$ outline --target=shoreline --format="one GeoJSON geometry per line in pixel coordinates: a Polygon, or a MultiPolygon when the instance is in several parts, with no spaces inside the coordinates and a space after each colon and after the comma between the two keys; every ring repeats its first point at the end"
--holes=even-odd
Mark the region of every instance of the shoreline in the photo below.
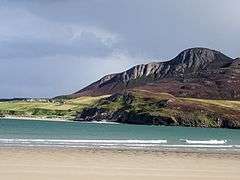
{"type": "MultiPolygon", "coordinates": [[[[74,122],[87,123],[108,124],[121,124],[134,125],[143,126],[146,124],[139,124],[125,123],[113,122],[104,120],[98,121],[92,121],[94,120],[88,121],[84,121],[69,119],[65,118],[61,118],[53,117],[55,118],[42,117],[38,117],[20,116],[11,116],[7,115],[2,117],[0,115],[0,120],[28,120],[37,121],[60,122],[74,122]]],[[[191,128],[196,128],[213,129],[231,129],[233,128],[229,128],[217,127],[219,128],[213,127],[190,127],[191,128]]],[[[190,128],[188,127],[190,126],[179,126],[181,125],[173,126],[168,126],[168,124],[167,127],[179,127],[190,128]]],[[[166,126],[166,125],[145,125],[148,126],[166,126]]]]}
{"type": "Polygon", "coordinates": [[[239,152],[229,151],[228,152],[224,151],[198,151],[182,149],[142,149],[138,148],[134,149],[124,148],[103,148],[83,147],[63,147],[35,146],[28,146],[30,147],[24,146],[0,146],[0,152],[3,151],[32,151],[45,152],[43,151],[49,152],[47,151],[56,152],[87,152],[112,153],[110,152],[116,153],[137,154],[150,154],[171,155],[185,155],[201,156],[222,157],[238,157],[240,162],[240,154],[239,152]]]}
{"type": "Polygon", "coordinates": [[[83,179],[100,180],[124,179],[129,180],[159,180],[157,179],[173,180],[177,179],[182,180],[198,180],[202,179],[209,180],[223,180],[227,179],[238,180],[240,176],[239,167],[240,169],[240,155],[224,154],[210,154],[196,153],[141,151],[107,150],[92,149],[88,150],[84,149],[28,148],[0,148],[0,179],[9,180],[19,179],[30,180],[34,179],[39,180],[43,179],[47,180],[51,180],[55,179],[62,180],[66,179],[71,180],[83,179]]]}
{"type": "Polygon", "coordinates": [[[87,147],[62,146],[0,146],[0,151],[3,150],[11,150],[42,151],[78,151],[82,152],[80,151],[86,152],[84,151],[95,152],[116,152],[137,153],[141,153],[170,154],[188,154],[208,156],[239,156],[239,160],[240,158],[240,151],[229,150],[225,150],[207,149],[207,150],[184,148],[133,148],[123,148],[119,147],[115,148],[108,147],[110,148],[98,147],[87,147]]]}
{"type": "Polygon", "coordinates": [[[0,117],[0,121],[1,119],[5,120],[3,119],[10,120],[27,120],[42,121],[47,121],[62,122],[74,122],[73,120],[61,118],[55,118],[39,117],[35,117],[19,116],[3,116],[5,117],[0,117]]]}
{"type": "Polygon", "coordinates": [[[115,122],[99,121],[75,121],[72,119],[58,118],[54,118],[40,117],[36,117],[20,116],[3,116],[5,117],[0,117],[0,121],[1,119],[4,120],[25,120],[42,121],[48,121],[52,122],[50,121],[57,122],[75,122],[84,123],[91,124],[89,123],[104,124],[124,124],[122,123],[115,122]]]}

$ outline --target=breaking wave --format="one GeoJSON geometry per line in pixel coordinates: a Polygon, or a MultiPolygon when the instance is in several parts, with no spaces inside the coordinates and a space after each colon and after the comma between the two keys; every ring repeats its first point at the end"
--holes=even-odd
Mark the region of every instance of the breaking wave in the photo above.
{"type": "Polygon", "coordinates": [[[203,149],[224,150],[228,149],[231,150],[235,150],[240,151],[240,145],[236,144],[226,144],[228,140],[204,140],[206,141],[188,140],[189,139],[172,142],[167,140],[139,140],[135,139],[127,140],[90,140],[68,139],[0,139],[0,147],[13,147],[17,146],[24,147],[61,147],[66,148],[70,147],[83,148],[104,148],[117,149],[115,148],[132,149],[175,149],[173,150],[182,149],[199,149],[199,150],[203,149]]]}
{"type": "Polygon", "coordinates": [[[76,140],[56,139],[0,139],[0,144],[5,145],[15,145],[30,146],[28,145],[35,146],[33,145],[40,146],[54,146],[73,147],[121,147],[125,147],[123,146],[130,147],[150,147],[157,146],[161,144],[166,144],[168,140],[76,140]]]}
{"type": "Polygon", "coordinates": [[[187,140],[180,140],[188,144],[204,144],[209,145],[207,144],[214,145],[222,145],[227,143],[227,140],[191,140],[185,139],[187,140]]]}

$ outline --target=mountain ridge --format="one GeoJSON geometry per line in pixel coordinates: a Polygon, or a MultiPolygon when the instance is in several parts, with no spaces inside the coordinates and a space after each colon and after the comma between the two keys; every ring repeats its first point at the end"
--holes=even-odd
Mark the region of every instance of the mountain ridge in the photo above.
{"type": "Polygon", "coordinates": [[[218,51],[205,48],[191,48],[183,51],[174,58],[168,61],[160,62],[153,62],[134,66],[126,71],[120,73],[110,74],[105,76],[99,80],[80,90],[70,95],[70,97],[91,96],[95,96],[118,93],[131,89],[136,89],[149,90],[159,92],[164,92],[172,94],[176,96],[185,97],[210,98],[219,99],[240,99],[240,89],[235,87],[240,87],[240,75],[239,58],[234,59],[229,57],[218,51]],[[226,87],[229,87],[230,96],[226,90],[226,87]],[[235,82],[230,81],[235,78],[235,82]],[[219,93],[214,93],[215,90],[219,93]]]}

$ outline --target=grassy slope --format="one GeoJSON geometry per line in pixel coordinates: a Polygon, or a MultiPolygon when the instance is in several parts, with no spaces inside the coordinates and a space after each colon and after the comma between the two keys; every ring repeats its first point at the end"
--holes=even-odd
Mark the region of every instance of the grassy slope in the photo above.
{"type": "Polygon", "coordinates": [[[219,106],[221,107],[233,109],[238,110],[240,110],[240,101],[235,101],[219,100],[214,100],[202,99],[186,98],[181,98],[184,100],[192,101],[198,103],[213,105],[219,106]]]}
{"type": "Polygon", "coordinates": [[[185,123],[190,123],[194,122],[200,124],[207,125],[209,127],[213,127],[217,126],[216,122],[216,118],[220,116],[226,117],[230,117],[234,119],[240,119],[240,101],[212,100],[185,98],[178,98],[166,93],[153,93],[146,91],[141,91],[137,90],[130,93],[135,97],[131,104],[126,104],[122,96],[113,101],[108,101],[104,103],[105,99],[102,99],[110,96],[90,97],[82,97],[75,99],[67,99],[54,102],[40,102],[36,101],[30,102],[22,101],[0,102],[0,114],[5,115],[20,116],[37,117],[62,118],[71,119],[75,117],[76,113],[87,107],[94,107],[103,108],[109,111],[116,111],[120,109],[124,109],[129,112],[129,111],[141,114],[142,113],[146,113],[152,116],[157,116],[168,117],[174,119],[184,119],[185,123]]]}
{"type": "Polygon", "coordinates": [[[107,96],[102,96],[98,97],[82,97],[74,99],[67,100],[63,100],[52,102],[47,102],[31,101],[33,102],[20,101],[0,102],[0,114],[3,115],[20,116],[37,117],[41,117],[58,118],[58,117],[70,119],[75,117],[77,111],[81,111],[84,107],[89,106],[90,106],[100,99],[105,97],[107,96]]]}
{"type": "Polygon", "coordinates": [[[232,119],[235,121],[240,121],[240,101],[214,100],[197,99],[189,98],[177,98],[169,94],[165,93],[153,93],[145,91],[136,91],[131,93],[134,97],[134,100],[128,105],[124,102],[124,98],[120,96],[119,98],[111,102],[100,103],[96,105],[100,108],[108,109],[110,111],[116,111],[120,109],[124,109],[129,112],[133,112],[139,114],[148,114],[155,117],[166,117],[177,120],[181,119],[185,125],[189,125],[194,126],[195,123],[198,126],[216,127],[218,126],[217,122],[219,117],[227,118],[232,119]]]}

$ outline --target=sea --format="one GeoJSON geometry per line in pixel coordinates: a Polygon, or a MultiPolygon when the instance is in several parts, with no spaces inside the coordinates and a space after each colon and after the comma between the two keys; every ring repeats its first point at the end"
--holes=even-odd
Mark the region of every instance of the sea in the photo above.
{"type": "Polygon", "coordinates": [[[31,120],[0,119],[0,147],[43,147],[66,148],[84,148],[123,149],[132,149],[155,150],[191,151],[224,152],[231,152],[240,153],[240,130],[234,129],[222,129],[179,127],[133,125],[126,124],[108,123],[104,122],[100,123],[96,122],[89,123],[77,122],[66,122],[31,120]]]}

